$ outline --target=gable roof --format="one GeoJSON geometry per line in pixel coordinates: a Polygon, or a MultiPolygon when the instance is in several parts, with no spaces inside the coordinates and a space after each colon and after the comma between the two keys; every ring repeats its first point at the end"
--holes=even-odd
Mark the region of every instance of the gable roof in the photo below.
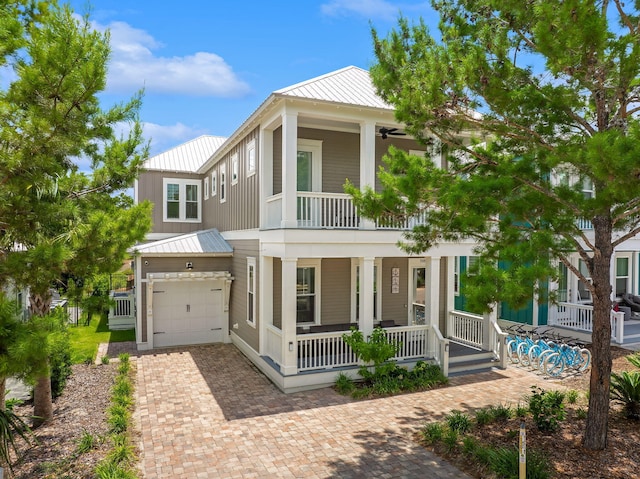
{"type": "Polygon", "coordinates": [[[334,71],[288,87],[275,91],[273,95],[299,98],[360,106],[393,110],[392,106],[387,103],[377,94],[368,71],[354,66],[349,66],[342,69],[334,71]]]}
{"type": "Polygon", "coordinates": [[[203,254],[211,256],[233,256],[233,248],[222,236],[217,229],[213,228],[214,229],[204,230],[177,236],[140,245],[133,248],[135,253],[139,253],[143,255],[172,255],[170,256],[184,255],[203,254]]]}
{"type": "Polygon", "coordinates": [[[154,170],[180,172],[193,172],[198,170],[215,152],[225,141],[226,137],[207,135],[203,135],[192,140],[188,141],[162,153],[149,158],[144,163],[143,168],[147,170],[154,170]]]}

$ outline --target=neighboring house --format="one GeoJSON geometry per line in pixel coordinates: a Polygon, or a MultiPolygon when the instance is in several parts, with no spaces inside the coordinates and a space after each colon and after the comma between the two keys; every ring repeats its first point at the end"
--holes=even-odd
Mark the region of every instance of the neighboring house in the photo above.
{"type": "MultiPolygon", "coordinates": [[[[331,384],[340,370],[355,375],[357,361],[342,340],[342,334],[355,325],[367,335],[378,325],[384,326],[390,338],[403,344],[397,360],[410,364],[421,358],[435,361],[447,372],[491,366],[498,357],[504,366],[503,341],[496,314],[480,316],[460,311],[465,299],[460,297],[461,274],[474,248],[471,242],[441,244],[421,256],[410,256],[397,246],[403,232],[421,220],[416,217],[403,224],[386,224],[361,218],[343,187],[347,179],[357,186],[381,187],[376,175],[390,144],[416,154],[428,155],[441,164],[444,160],[402,133],[402,126],[396,123],[393,109],[377,96],[367,71],[349,67],[273,92],[228,139],[205,135],[149,159],[135,186],[135,200],[151,200],[155,205],[149,242],[136,246],[136,336],[139,349],[217,342],[232,342],[281,389],[288,391],[331,384]],[[470,352],[486,362],[468,362],[470,352]],[[474,347],[473,351],[461,351],[460,343],[474,347]]],[[[638,281],[628,283],[629,290],[637,291],[638,281]]],[[[638,266],[637,252],[628,261],[638,266]]]]}

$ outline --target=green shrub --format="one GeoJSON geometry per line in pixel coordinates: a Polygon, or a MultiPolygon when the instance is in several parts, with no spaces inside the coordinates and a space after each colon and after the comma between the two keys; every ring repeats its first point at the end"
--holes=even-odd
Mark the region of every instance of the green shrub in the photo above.
{"type": "Polygon", "coordinates": [[[451,453],[457,449],[458,443],[459,435],[457,430],[451,429],[447,429],[444,433],[442,439],[442,443],[445,447],[447,453],[451,453]]]}
{"type": "Polygon", "coordinates": [[[442,424],[435,422],[437,423],[430,423],[424,426],[422,430],[422,435],[426,442],[433,444],[442,440],[443,435],[444,431],[442,424]]]}
{"type": "Polygon", "coordinates": [[[587,410],[584,408],[579,408],[577,409],[576,410],[576,416],[577,418],[582,420],[586,419],[587,415],[587,410]]]}
{"type": "Polygon", "coordinates": [[[566,394],[567,402],[570,404],[574,404],[576,403],[579,396],[579,392],[575,390],[568,390],[566,394]]]}
{"type": "Polygon", "coordinates": [[[0,464],[4,464],[8,465],[9,470],[12,474],[13,468],[11,460],[14,459],[11,454],[18,454],[16,439],[21,439],[30,445],[36,442],[35,437],[26,422],[11,409],[0,409],[0,464]]]}
{"type": "Polygon", "coordinates": [[[96,469],[96,473],[99,479],[137,479],[137,475],[125,465],[115,463],[108,458],[99,463],[96,469]]]}
{"type": "Polygon", "coordinates": [[[527,416],[528,412],[529,412],[528,407],[519,405],[515,408],[515,413],[516,417],[521,418],[523,418],[527,416]]]}
{"type": "MultiPolygon", "coordinates": [[[[499,478],[518,479],[519,475],[519,450],[515,447],[509,448],[501,448],[495,449],[489,448],[486,455],[487,465],[499,478]]],[[[548,461],[542,456],[532,451],[527,451],[526,464],[526,475],[527,479],[548,479],[550,476],[550,467],[548,461]]]]}
{"type": "Polygon", "coordinates": [[[476,424],[480,426],[486,425],[491,423],[494,419],[494,418],[491,412],[487,407],[483,409],[479,409],[475,414],[476,424]]]}
{"type": "Polygon", "coordinates": [[[133,388],[131,381],[129,380],[127,376],[118,376],[112,389],[113,395],[120,396],[128,396],[132,394],[133,388]]]}
{"type": "Polygon", "coordinates": [[[456,410],[454,410],[445,416],[445,420],[450,430],[455,431],[460,433],[464,433],[468,432],[471,428],[472,423],[470,417],[466,414],[456,410]]]}
{"type": "Polygon", "coordinates": [[[109,356],[105,355],[101,357],[101,364],[105,365],[109,364],[110,360],[109,356]]]}
{"type": "Polygon", "coordinates": [[[630,419],[640,420],[640,371],[623,371],[621,374],[612,373],[611,378],[611,390],[610,392],[612,400],[623,405],[626,417],[630,419]]]}
{"type": "Polygon", "coordinates": [[[83,454],[93,449],[97,446],[98,442],[98,438],[89,432],[85,430],[82,435],[77,441],[76,450],[77,455],[83,454]]]}
{"type": "Polygon", "coordinates": [[[565,395],[559,391],[546,391],[533,385],[532,390],[532,394],[529,398],[529,409],[533,417],[534,422],[540,431],[556,431],[559,426],[559,422],[565,419],[566,415],[563,402],[565,395]]]}
{"type": "Polygon", "coordinates": [[[475,455],[479,445],[478,441],[475,437],[471,436],[464,436],[462,443],[462,447],[463,453],[469,456],[475,455]]]}
{"type": "Polygon", "coordinates": [[[335,384],[335,388],[338,393],[344,395],[351,394],[355,388],[353,380],[348,376],[344,373],[340,373],[337,378],[335,384]]]}
{"type": "Polygon", "coordinates": [[[110,426],[110,432],[117,434],[127,431],[130,415],[128,408],[121,405],[114,404],[109,408],[108,413],[108,417],[107,421],[110,426]]]}
{"type": "Polygon", "coordinates": [[[490,406],[489,410],[495,422],[496,421],[504,422],[512,417],[513,412],[511,408],[505,405],[501,404],[497,406],[490,406]]]}
{"type": "Polygon", "coordinates": [[[374,328],[370,338],[365,342],[362,332],[352,327],[351,332],[343,335],[344,342],[351,348],[358,359],[363,361],[365,365],[360,367],[359,374],[366,380],[373,381],[381,377],[387,376],[396,368],[396,363],[389,360],[396,355],[399,349],[399,345],[391,343],[386,335],[385,331],[379,327],[374,328]],[[373,367],[373,372],[370,371],[369,367],[373,367]]]}
{"type": "Polygon", "coordinates": [[[52,395],[54,399],[60,396],[64,390],[68,378],[71,374],[71,348],[70,339],[67,327],[68,316],[60,308],[56,308],[56,312],[51,315],[52,320],[55,324],[55,329],[51,334],[49,340],[49,359],[52,395]]]}

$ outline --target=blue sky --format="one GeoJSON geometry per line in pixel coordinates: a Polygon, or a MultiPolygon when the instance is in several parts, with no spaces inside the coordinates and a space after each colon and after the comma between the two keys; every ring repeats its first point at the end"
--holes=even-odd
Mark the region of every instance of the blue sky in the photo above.
{"type": "MultiPolygon", "coordinates": [[[[351,65],[368,69],[374,60],[370,30],[370,24],[383,36],[396,25],[399,13],[416,20],[421,16],[434,26],[436,19],[428,1],[346,0],[319,0],[225,1],[188,0],[181,2],[164,2],[145,0],[92,0],[89,13],[96,29],[110,29],[112,51],[107,90],[102,98],[105,107],[128,98],[143,86],[145,93],[141,115],[146,135],[152,142],[151,154],[156,154],[202,134],[228,136],[275,90],[351,65]]],[[[85,13],[88,5],[85,0],[74,1],[70,4],[77,13],[85,13]]]]}

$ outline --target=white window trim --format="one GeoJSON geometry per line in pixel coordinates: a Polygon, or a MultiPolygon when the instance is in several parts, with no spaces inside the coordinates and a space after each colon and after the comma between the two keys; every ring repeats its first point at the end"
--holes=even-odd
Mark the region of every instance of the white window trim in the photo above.
{"type": "Polygon", "coordinates": [[[256,309],[257,305],[256,296],[256,286],[257,282],[256,277],[256,257],[247,257],[247,316],[246,321],[251,327],[256,328],[256,315],[257,311],[256,309]],[[253,268],[253,279],[251,283],[249,281],[251,268],[253,268]],[[250,301],[252,302],[252,309],[248,306],[250,301]],[[250,317],[250,311],[253,311],[253,318],[250,317]],[[252,298],[250,299],[250,295],[252,292],[252,298]]]}
{"type": "MultiPolygon", "coordinates": [[[[351,258],[351,313],[350,317],[352,323],[357,323],[357,318],[356,301],[357,293],[358,266],[361,266],[360,258],[351,258]]],[[[374,258],[374,268],[376,272],[375,279],[377,291],[376,302],[376,307],[375,311],[381,316],[382,310],[382,299],[383,293],[382,283],[383,279],[382,264],[382,258],[374,258]]],[[[374,321],[382,320],[382,318],[373,317],[374,321]]]]}
{"type": "Polygon", "coordinates": [[[217,171],[213,171],[211,174],[211,196],[212,198],[216,196],[217,194],[217,171]]]}
{"type": "Polygon", "coordinates": [[[632,269],[633,259],[631,253],[623,253],[614,255],[615,266],[614,271],[614,283],[613,292],[614,299],[616,296],[617,280],[622,278],[626,279],[626,287],[627,293],[631,293],[633,288],[632,283],[632,269]],[[627,274],[624,276],[618,276],[617,259],[627,259],[627,274]]]}
{"type": "Polygon", "coordinates": [[[246,150],[246,159],[247,177],[253,176],[256,172],[256,153],[255,140],[253,139],[247,143],[246,150]],[[251,154],[253,154],[253,166],[250,162],[251,154]]]}
{"type": "Polygon", "coordinates": [[[308,151],[312,153],[312,190],[317,192],[322,191],[322,140],[298,139],[297,142],[297,151],[308,151]]]}
{"type": "Polygon", "coordinates": [[[203,193],[204,191],[204,199],[207,200],[209,199],[209,178],[208,176],[204,178],[203,193]]]}
{"type": "Polygon", "coordinates": [[[167,178],[163,178],[163,222],[201,223],[202,215],[202,180],[167,178]],[[179,218],[167,218],[167,184],[178,184],[180,201],[179,206],[179,218]],[[186,219],[186,185],[194,185],[198,186],[197,219],[186,219]]]}
{"type": "Polygon", "coordinates": [[[231,156],[231,185],[235,185],[238,183],[239,175],[239,160],[238,155],[239,154],[235,153],[231,156]]]}
{"type": "Polygon", "coordinates": [[[220,203],[224,203],[226,202],[227,190],[227,183],[226,164],[224,163],[220,165],[220,203]]]}
{"type": "MultiPolygon", "coordinates": [[[[314,281],[315,289],[314,296],[315,294],[314,323],[298,323],[296,318],[296,324],[300,326],[308,326],[321,324],[321,263],[321,259],[306,259],[297,261],[296,270],[300,268],[311,267],[315,268],[315,276],[314,281]]],[[[298,296],[296,290],[296,298],[298,296]]],[[[296,281],[296,288],[297,286],[297,279],[296,281]]]]}

